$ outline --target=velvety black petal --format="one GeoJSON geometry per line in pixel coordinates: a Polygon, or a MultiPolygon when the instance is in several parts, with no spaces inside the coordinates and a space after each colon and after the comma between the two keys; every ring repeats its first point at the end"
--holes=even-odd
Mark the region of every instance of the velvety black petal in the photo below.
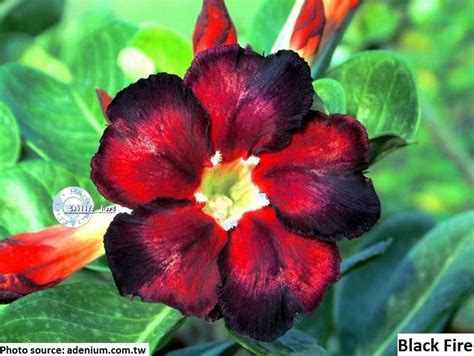
{"type": "Polygon", "coordinates": [[[365,128],[356,120],[346,115],[335,115],[327,116],[321,113],[312,113],[305,125],[293,135],[291,145],[279,152],[262,154],[259,166],[254,170],[253,179],[262,191],[267,194],[272,205],[276,210],[280,219],[288,229],[299,234],[330,240],[338,239],[344,237],[351,238],[359,236],[370,229],[380,217],[380,203],[370,179],[364,177],[364,170],[368,167],[369,151],[368,140],[365,128]]]}
{"type": "Polygon", "coordinates": [[[288,144],[291,130],[300,126],[304,115],[309,111],[313,97],[312,81],[308,64],[293,51],[280,51],[265,58],[249,49],[244,49],[236,45],[216,47],[203,52],[196,57],[185,78],[185,84],[191,88],[211,117],[211,138],[214,150],[220,150],[225,160],[230,161],[237,158],[266,151],[279,149],[288,144]]]}
{"type": "Polygon", "coordinates": [[[222,277],[222,284],[219,289],[218,303],[224,318],[233,330],[258,340],[271,341],[285,333],[292,325],[296,313],[310,314],[320,301],[326,288],[338,279],[340,258],[336,244],[302,237],[286,230],[278,220],[273,209],[265,208],[244,215],[236,229],[231,231],[229,241],[219,258],[219,266],[222,277]]]}
{"type": "Polygon", "coordinates": [[[207,115],[191,91],[182,85],[182,81],[177,75],[159,74],[142,79],[120,92],[108,107],[107,116],[111,123],[102,136],[100,148],[91,163],[92,169],[91,177],[101,193],[109,200],[131,208],[150,202],[159,197],[167,197],[179,199],[190,198],[199,185],[203,167],[209,163],[209,145],[207,135],[209,120],[207,115]]]}
{"type": "Polygon", "coordinates": [[[216,287],[220,280],[217,264],[217,257],[226,241],[226,233],[216,224],[212,218],[201,211],[199,206],[184,201],[160,200],[137,209],[131,214],[119,214],[111,224],[105,236],[105,248],[110,267],[121,295],[136,295],[149,302],[162,302],[180,310],[184,315],[203,317],[212,316],[217,302],[216,287]]]}

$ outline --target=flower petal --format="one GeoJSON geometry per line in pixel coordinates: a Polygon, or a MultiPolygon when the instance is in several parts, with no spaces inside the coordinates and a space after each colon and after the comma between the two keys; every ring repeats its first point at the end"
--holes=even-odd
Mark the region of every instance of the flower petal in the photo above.
{"type": "Polygon", "coordinates": [[[0,242],[0,303],[8,302],[35,291],[50,287],[60,282],[90,262],[103,255],[103,236],[114,215],[110,214],[95,214],[85,226],[77,228],[72,228],[56,225],[34,233],[22,233],[0,242]]]}
{"type": "Polygon", "coordinates": [[[364,127],[357,121],[349,116],[341,115],[327,115],[313,112],[305,126],[293,135],[291,145],[279,152],[262,154],[260,164],[254,171],[253,179],[262,191],[267,194],[271,203],[275,208],[281,221],[292,231],[299,234],[315,236],[322,239],[333,240],[344,237],[351,238],[359,236],[371,228],[380,217],[380,203],[371,181],[363,176],[363,172],[368,166],[368,139],[364,127]]]}
{"type": "Polygon", "coordinates": [[[223,0],[204,0],[202,9],[196,24],[193,35],[193,41],[194,53],[196,54],[204,50],[220,45],[237,43],[237,38],[236,31],[223,0]]]}
{"type": "Polygon", "coordinates": [[[325,14],[322,0],[296,0],[291,12],[272,49],[272,52],[282,49],[291,49],[297,52],[311,65],[319,47],[325,23],[325,14]]]}
{"type": "Polygon", "coordinates": [[[245,215],[239,222],[239,227],[231,232],[229,242],[219,258],[219,266],[223,281],[219,291],[219,306],[226,321],[233,330],[261,341],[270,341],[284,334],[292,325],[296,313],[309,314],[317,307],[327,287],[338,279],[340,260],[337,246],[333,243],[304,238],[287,231],[276,218],[274,210],[269,207],[245,215]]]}
{"type": "Polygon", "coordinates": [[[158,197],[186,198],[191,196],[199,185],[202,172],[205,165],[210,165],[209,148],[207,133],[209,122],[207,115],[190,90],[184,87],[180,78],[173,75],[159,74],[142,79],[120,92],[108,107],[107,116],[111,122],[102,137],[99,150],[92,160],[92,179],[102,194],[109,200],[131,207],[150,202],[158,197]]]}
{"type": "Polygon", "coordinates": [[[201,211],[199,206],[183,201],[164,200],[160,200],[138,208],[131,215],[123,214],[118,215],[109,227],[105,237],[105,245],[108,261],[118,288],[122,295],[130,294],[139,296],[144,300],[150,302],[162,302],[178,309],[188,316],[206,317],[212,312],[217,302],[216,287],[220,280],[217,264],[217,257],[226,241],[226,233],[216,224],[212,218],[201,211]]]}
{"type": "Polygon", "coordinates": [[[281,51],[265,58],[249,49],[243,49],[236,45],[216,47],[197,56],[185,77],[185,84],[191,88],[211,117],[211,139],[215,150],[219,150],[227,162],[242,156],[254,155],[264,151],[280,149],[288,144],[291,130],[301,126],[304,115],[309,111],[313,98],[310,70],[306,62],[292,51],[281,51]]]}
{"type": "MultiPolygon", "coordinates": [[[[343,24],[349,19],[351,15],[357,8],[361,4],[362,0],[323,0],[324,9],[326,20],[326,24],[324,28],[323,34],[321,41],[320,47],[324,49],[330,44],[330,42],[337,38],[338,32],[343,28],[343,24]]],[[[322,53],[323,49],[320,49],[319,53],[322,53]]]]}
{"type": "Polygon", "coordinates": [[[104,90],[100,89],[96,89],[96,92],[101,108],[105,118],[107,121],[108,123],[108,119],[106,115],[107,109],[110,104],[112,101],[112,99],[104,90]]]}
{"type": "Polygon", "coordinates": [[[311,64],[313,58],[318,50],[325,23],[325,18],[322,0],[305,0],[298,17],[296,20],[290,42],[290,48],[296,51],[311,64]]]}

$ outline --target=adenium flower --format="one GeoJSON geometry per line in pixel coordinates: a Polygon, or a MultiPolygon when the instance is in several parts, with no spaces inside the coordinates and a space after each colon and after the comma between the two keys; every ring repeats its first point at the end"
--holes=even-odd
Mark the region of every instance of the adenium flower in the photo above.
{"type": "MultiPolygon", "coordinates": [[[[49,227],[40,231],[36,232],[18,234],[0,242],[0,304],[10,302],[18,298],[39,290],[51,287],[59,283],[87,264],[104,254],[102,238],[114,215],[107,214],[93,215],[89,223],[79,228],[73,229],[60,225],[49,227]]],[[[116,209],[123,212],[125,209],[116,209]]]]}
{"type": "Polygon", "coordinates": [[[344,237],[354,238],[368,230],[380,217],[380,204],[371,182],[364,174],[369,162],[368,140],[365,128],[353,118],[345,115],[328,115],[310,110],[314,94],[309,65],[296,53],[285,49],[265,57],[251,50],[229,42],[229,33],[218,35],[212,31],[212,22],[202,26],[213,6],[229,22],[222,1],[206,1],[197,25],[201,34],[193,37],[197,56],[183,79],[171,74],[160,73],[141,80],[118,93],[109,106],[107,96],[102,97],[109,123],[101,139],[100,148],[91,163],[93,180],[101,193],[109,200],[133,209],[131,214],[123,213],[116,216],[105,234],[105,250],[116,283],[121,295],[136,295],[149,302],[162,302],[180,310],[183,314],[214,320],[222,316],[233,330],[258,340],[270,341],[283,334],[290,328],[297,313],[309,314],[316,308],[326,289],[339,278],[340,257],[335,241],[344,237]]]}
{"type": "Polygon", "coordinates": [[[276,51],[280,49],[291,49],[295,51],[311,65],[319,58],[320,58],[326,49],[331,49],[331,41],[337,41],[337,37],[345,22],[350,18],[352,13],[360,4],[362,0],[296,0],[291,12],[271,51],[276,51]]]}

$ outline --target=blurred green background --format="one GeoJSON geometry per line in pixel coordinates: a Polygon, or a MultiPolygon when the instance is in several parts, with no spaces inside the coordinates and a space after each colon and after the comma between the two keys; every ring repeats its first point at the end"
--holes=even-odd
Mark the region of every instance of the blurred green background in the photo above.
{"type": "MultiPolygon", "coordinates": [[[[474,164],[472,159],[474,152],[474,30],[472,26],[474,9],[474,2],[467,0],[452,1],[444,0],[366,0],[359,8],[334,55],[333,65],[341,63],[354,54],[363,50],[386,49],[399,53],[412,65],[418,78],[422,105],[422,118],[416,142],[391,154],[371,167],[370,175],[381,198],[384,217],[398,212],[419,211],[427,213],[440,221],[473,207],[474,164]]],[[[73,49],[77,33],[84,32],[82,19],[87,15],[91,20],[87,25],[92,29],[113,14],[118,18],[139,24],[157,24],[180,34],[186,41],[190,41],[197,15],[201,7],[201,0],[143,0],[137,1],[113,0],[30,0],[48,4],[44,14],[37,14],[39,21],[23,21],[22,16],[28,12],[24,8],[12,15],[9,11],[21,2],[16,0],[0,2],[0,62],[18,61],[33,40],[43,48],[44,53],[34,52],[35,62],[43,55],[48,65],[46,69],[67,81],[71,73],[60,63],[50,59],[61,52],[64,58],[73,49]],[[53,10],[46,10],[52,5],[53,10]]],[[[246,44],[246,35],[255,22],[254,16],[263,1],[251,0],[226,0],[227,5],[237,30],[241,44],[246,44]]],[[[188,322],[179,334],[182,345],[223,338],[226,333],[220,321],[214,328],[205,328],[202,322],[188,322]]],[[[473,301],[465,305],[467,312],[459,314],[454,324],[461,331],[465,324],[473,326],[473,301]]],[[[274,0],[287,10],[292,0],[274,0]]],[[[22,159],[36,156],[29,149],[23,149],[22,159]]]]}

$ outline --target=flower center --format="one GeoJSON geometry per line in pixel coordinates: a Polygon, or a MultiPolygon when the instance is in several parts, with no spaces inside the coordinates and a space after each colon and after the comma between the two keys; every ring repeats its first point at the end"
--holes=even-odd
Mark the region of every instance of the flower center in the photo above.
{"type": "Polygon", "coordinates": [[[258,163],[259,159],[253,156],[246,160],[238,159],[229,163],[220,163],[220,154],[218,151],[211,161],[214,166],[210,168],[206,168],[203,173],[201,185],[194,195],[198,203],[206,203],[202,210],[212,217],[227,231],[237,226],[239,220],[245,212],[257,210],[269,204],[266,194],[260,192],[258,188],[252,181],[252,171],[258,163]]]}

